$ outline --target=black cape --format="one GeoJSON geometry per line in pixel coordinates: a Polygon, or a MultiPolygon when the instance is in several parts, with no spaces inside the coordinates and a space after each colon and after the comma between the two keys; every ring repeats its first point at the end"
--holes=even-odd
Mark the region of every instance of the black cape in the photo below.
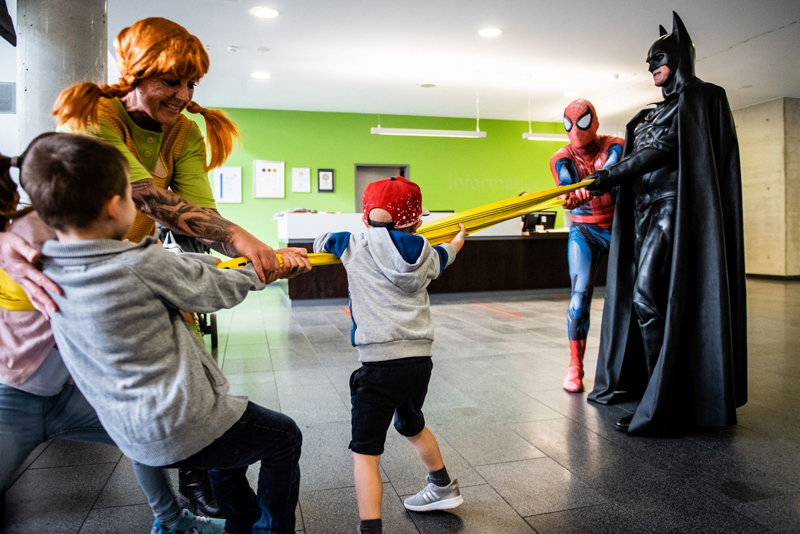
{"type": "MultiPolygon", "coordinates": [[[[747,402],[746,298],[741,180],[738,145],[732,114],[723,89],[695,78],[678,97],[679,174],[671,273],[664,343],[651,380],[646,383],[640,333],[632,302],[636,270],[633,259],[634,237],[634,194],[631,182],[620,186],[617,198],[610,251],[600,348],[594,388],[589,397],[590,401],[606,404],[623,398],[622,391],[643,396],[629,428],[631,434],[670,434],[688,426],[723,426],[736,424],[736,408],[747,402]]],[[[627,126],[625,153],[632,151],[634,128],[649,110],[642,110],[627,126]]]]}

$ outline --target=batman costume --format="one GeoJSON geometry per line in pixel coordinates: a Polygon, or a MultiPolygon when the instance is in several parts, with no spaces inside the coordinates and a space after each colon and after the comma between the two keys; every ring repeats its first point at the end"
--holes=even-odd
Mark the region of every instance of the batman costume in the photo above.
{"type": "Polygon", "coordinates": [[[661,86],[664,101],[637,114],[628,125],[622,161],[588,176],[597,180],[586,189],[596,195],[618,188],[609,262],[601,340],[594,388],[588,400],[606,405],[621,398],[623,392],[642,396],[636,412],[618,421],[617,428],[630,434],[669,435],[690,427],[724,426],[736,423],[736,409],[747,401],[746,350],[746,305],[740,163],[735,127],[724,89],[696,78],[694,71],[694,46],[681,19],[674,12],[672,34],[660,26],[661,36],[650,48],[647,60],[656,84],[661,86]],[[669,68],[666,81],[658,82],[665,71],[669,68]]]}

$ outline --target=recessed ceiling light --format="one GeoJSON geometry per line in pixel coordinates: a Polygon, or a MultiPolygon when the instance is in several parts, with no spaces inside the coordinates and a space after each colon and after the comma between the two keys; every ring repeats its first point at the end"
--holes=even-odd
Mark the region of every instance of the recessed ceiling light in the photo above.
{"type": "Polygon", "coordinates": [[[564,97],[567,98],[575,98],[580,96],[580,92],[576,91],[571,91],[573,92],[568,92],[563,94],[564,97]]]}
{"type": "Polygon", "coordinates": [[[432,88],[436,87],[436,85],[432,83],[423,83],[419,84],[419,87],[424,88],[432,88]]]}
{"type": "Polygon", "coordinates": [[[259,18],[269,19],[278,17],[280,13],[276,9],[265,7],[256,7],[251,10],[251,14],[259,18]]]}
{"type": "Polygon", "coordinates": [[[256,79],[267,79],[271,77],[271,76],[268,72],[260,71],[256,71],[251,73],[251,76],[256,79]]]}
{"type": "Polygon", "coordinates": [[[501,30],[497,28],[484,28],[479,31],[479,35],[483,37],[496,37],[502,34],[502,30],[501,30]]]}

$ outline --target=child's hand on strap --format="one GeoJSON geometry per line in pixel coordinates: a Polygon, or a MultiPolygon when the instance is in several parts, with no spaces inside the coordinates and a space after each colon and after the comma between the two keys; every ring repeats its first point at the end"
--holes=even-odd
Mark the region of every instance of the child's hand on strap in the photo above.
{"type": "Polygon", "coordinates": [[[467,236],[466,230],[463,224],[459,223],[460,232],[449,242],[455,248],[456,252],[459,252],[463,246],[465,241],[465,237],[467,236]]]}
{"type": "Polygon", "coordinates": [[[274,282],[280,278],[280,275],[282,270],[277,270],[279,271],[274,271],[268,274],[265,280],[264,281],[266,285],[268,285],[274,282]]]}
{"type": "Polygon", "coordinates": [[[279,249],[274,252],[281,255],[283,262],[283,266],[280,272],[280,278],[293,278],[298,275],[310,271],[312,267],[307,257],[307,250],[303,248],[292,247],[279,249]]]}
{"type": "Polygon", "coordinates": [[[281,272],[279,261],[274,250],[270,247],[256,238],[251,234],[239,227],[235,228],[231,243],[235,249],[234,253],[247,257],[252,263],[257,274],[262,281],[268,284],[272,274],[281,272]]]}

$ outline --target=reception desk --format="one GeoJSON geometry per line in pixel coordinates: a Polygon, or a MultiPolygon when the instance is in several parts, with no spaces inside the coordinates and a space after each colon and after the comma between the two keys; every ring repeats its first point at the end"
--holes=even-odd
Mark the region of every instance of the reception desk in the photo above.
{"type": "MultiPolygon", "coordinates": [[[[535,233],[528,236],[521,235],[521,222],[517,219],[505,222],[469,237],[456,262],[447,269],[442,277],[430,283],[429,293],[444,293],[521,290],[570,287],[567,259],[568,232],[564,229],[535,233]]],[[[282,246],[300,247],[312,251],[314,237],[327,231],[361,231],[364,227],[359,214],[290,214],[284,217],[283,233],[279,222],[279,236],[282,246]]],[[[346,273],[342,265],[316,267],[312,272],[287,281],[289,299],[346,298],[348,294],[346,273]]],[[[604,285],[606,274],[606,261],[605,257],[598,268],[597,285],[604,285]]]]}

